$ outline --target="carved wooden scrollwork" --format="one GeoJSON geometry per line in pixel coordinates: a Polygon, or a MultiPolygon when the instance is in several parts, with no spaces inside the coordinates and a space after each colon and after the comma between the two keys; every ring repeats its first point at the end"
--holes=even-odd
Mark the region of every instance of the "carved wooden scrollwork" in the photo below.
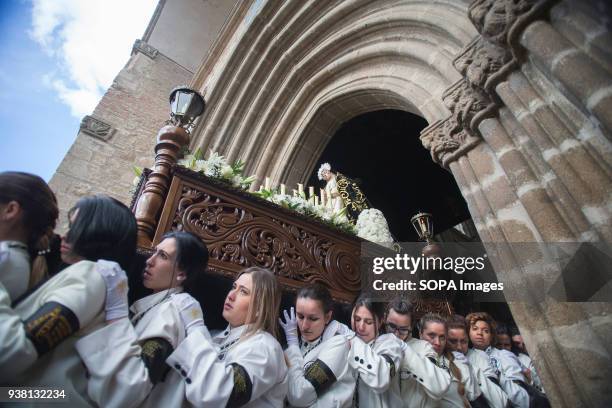
{"type": "Polygon", "coordinates": [[[156,237],[170,230],[184,230],[194,233],[204,241],[209,249],[211,269],[220,271],[229,276],[249,266],[260,266],[272,270],[286,288],[295,289],[309,283],[320,283],[328,287],[337,300],[351,302],[361,289],[359,270],[360,239],[332,230],[314,221],[304,222],[304,217],[245,193],[239,193],[210,184],[210,179],[192,172],[182,170],[175,174],[156,237]]]}

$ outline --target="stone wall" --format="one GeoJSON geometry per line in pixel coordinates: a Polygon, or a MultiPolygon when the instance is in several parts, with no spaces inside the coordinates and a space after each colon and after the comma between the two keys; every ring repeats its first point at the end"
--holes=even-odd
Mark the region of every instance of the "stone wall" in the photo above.
{"type": "Polygon", "coordinates": [[[145,43],[140,43],[126,65],[117,76],[115,80],[91,115],[85,118],[75,141],[64,158],[51,180],[50,185],[57,195],[61,210],[59,226],[63,225],[66,212],[81,196],[98,193],[108,194],[129,205],[131,197],[132,182],[134,178],[133,166],[150,167],[155,159],[153,151],[157,132],[169,115],[168,94],[175,86],[189,82],[193,74],[155,50],[147,47],[145,43]],[[138,50],[146,50],[152,57],[138,50]]]}

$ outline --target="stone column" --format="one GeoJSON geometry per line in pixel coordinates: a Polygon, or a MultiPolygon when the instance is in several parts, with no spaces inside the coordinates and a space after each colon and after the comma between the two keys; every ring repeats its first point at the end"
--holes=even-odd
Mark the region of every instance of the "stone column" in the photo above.
{"type": "Polygon", "coordinates": [[[521,37],[521,43],[538,62],[553,76],[561,82],[566,89],[584,105],[589,112],[593,113],[607,130],[609,136],[612,131],[612,78],[603,67],[583,52],[574,46],[548,23],[543,21],[539,21],[532,24],[526,29],[521,37]]]}
{"type": "MultiPolygon", "coordinates": [[[[548,291],[560,276],[568,256],[545,243],[591,242],[609,246],[612,241],[612,146],[610,139],[612,120],[612,96],[611,55],[599,41],[595,50],[589,47],[594,38],[608,38],[601,25],[595,33],[583,22],[596,19],[597,11],[592,3],[581,3],[577,9],[574,3],[532,0],[524,2],[477,0],[469,7],[469,15],[480,34],[455,58],[454,65],[464,78],[446,91],[442,97],[451,114],[448,118],[425,129],[421,136],[424,146],[430,150],[433,159],[452,172],[464,196],[499,280],[505,284],[504,293],[514,317],[525,339],[553,406],[569,407],[608,406],[612,405],[612,393],[606,385],[612,375],[612,348],[608,339],[612,334],[612,303],[572,303],[553,298],[548,291]],[[569,12],[582,23],[571,25],[565,17],[569,12]],[[553,5],[554,26],[545,21],[553,5]]],[[[589,270],[584,270],[584,285],[589,283],[589,270]]]]}

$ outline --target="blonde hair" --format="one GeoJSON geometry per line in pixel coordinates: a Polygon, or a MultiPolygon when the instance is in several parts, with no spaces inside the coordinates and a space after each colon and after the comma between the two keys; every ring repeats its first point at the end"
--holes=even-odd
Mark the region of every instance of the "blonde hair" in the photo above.
{"type": "Polygon", "coordinates": [[[252,288],[250,301],[245,322],[248,326],[247,330],[243,333],[243,338],[250,336],[261,330],[266,331],[276,338],[278,338],[277,329],[278,312],[280,307],[281,297],[281,293],[280,286],[276,277],[270,270],[258,267],[249,267],[240,273],[237,277],[237,279],[244,274],[250,274],[252,279],[252,288]]]}

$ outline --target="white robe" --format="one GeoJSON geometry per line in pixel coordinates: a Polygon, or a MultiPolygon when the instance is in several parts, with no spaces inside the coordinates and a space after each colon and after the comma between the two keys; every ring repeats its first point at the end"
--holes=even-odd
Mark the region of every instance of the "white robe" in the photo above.
{"type": "Polygon", "coordinates": [[[465,408],[465,404],[476,399],[481,395],[481,391],[474,373],[471,368],[467,359],[464,355],[458,352],[453,352],[454,360],[453,362],[459,370],[461,374],[461,380],[454,376],[450,368],[450,361],[443,356],[438,357],[439,366],[448,367],[452,380],[450,387],[439,402],[439,407],[446,407],[465,408]],[[462,382],[464,389],[464,395],[459,394],[459,386],[462,382]]]}
{"type": "Polygon", "coordinates": [[[0,281],[10,297],[11,301],[15,301],[20,296],[27,291],[30,279],[31,269],[30,256],[24,243],[16,241],[0,241],[0,281]]]}
{"type": "MultiPolygon", "coordinates": [[[[65,405],[70,407],[91,406],[92,401],[88,399],[86,390],[87,384],[85,369],[73,346],[77,340],[98,328],[104,323],[104,311],[106,292],[106,283],[96,268],[120,268],[117,263],[105,261],[80,261],[58,273],[16,306],[12,314],[14,319],[15,312],[22,320],[26,320],[37,312],[45,305],[55,302],[54,308],[43,315],[46,319],[62,308],[68,309],[78,320],[79,329],[40,357],[29,338],[21,341],[22,353],[26,357],[21,361],[14,361],[10,371],[0,370],[3,374],[3,384],[16,386],[37,387],[44,386],[64,390],[67,398],[65,405]],[[15,374],[21,372],[20,376],[15,374]]],[[[23,340],[25,325],[12,325],[13,334],[23,340]]],[[[63,317],[56,322],[56,328],[63,330],[62,326],[67,326],[68,318],[63,317]]],[[[0,320],[5,322],[5,315],[0,320]]],[[[40,406],[34,402],[32,406],[40,406]]]]}
{"type": "Polygon", "coordinates": [[[488,356],[492,367],[495,367],[500,374],[500,384],[514,407],[525,408],[529,407],[529,396],[526,390],[513,381],[518,381],[527,382],[522,371],[522,367],[517,357],[509,351],[490,347],[485,351],[488,356]]]}
{"type": "Polygon", "coordinates": [[[393,388],[396,401],[395,406],[411,408],[421,408],[438,407],[438,402],[447,391],[451,383],[451,378],[448,371],[438,366],[429,359],[436,359],[437,355],[431,344],[424,340],[411,338],[403,343],[402,358],[399,373],[394,379],[393,388]]]}
{"type": "Polygon", "coordinates": [[[495,379],[499,384],[499,378],[495,371],[490,364],[488,356],[485,352],[475,349],[468,349],[467,357],[479,383],[479,385],[486,399],[491,407],[496,408],[498,407],[503,408],[507,406],[508,398],[501,385],[496,384],[492,379],[495,379]]]}
{"type": "Polygon", "coordinates": [[[374,408],[393,407],[394,396],[390,387],[392,379],[396,376],[402,359],[402,341],[392,334],[384,334],[367,344],[356,336],[351,339],[351,349],[349,355],[349,364],[353,368],[357,381],[358,402],[360,407],[374,408]]]}
{"type": "Polygon", "coordinates": [[[543,385],[530,356],[523,353],[519,353],[517,357],[521,364],[526,368],[530,370],[532,382],[531,384],[535,387],[540,391],[544,393],[543,385]]]}
{"type": "Polygon", "coordinates": [[[225,407],[235,387],[237,391],[245,391],[241,395],[251,395],[244,407],[283,407],[288,388],[287,379],[287,368],[281,346],[271,334],[261,331],[242,339],[239,338],[247,326],[230,329],[229,325],[226,330],[215,336],[211,341],[202,330],[196,330],[188,335],[166,361],[184,379],[187,401],[198,407],[225,407]],[[244,372],[234,365],[233,363],[243,368],[244,372]],[[245,371],[248,378],[242,377],[245,371]],[[235,378],[239,380],[235,386],[235,378]]]}
{"type": "MultiPolygon", "coordinates": [[[[150,372],[142,358],[143,348],[159,347],[160,342],[147,343],[147,340],[162,339],[174,349],[185,339],[185,329],[178,310],[169,296],[182,290],[175,288],[150,295],[135,302],[130,309],[133,313],[131,321],[125,318],[112,323],[79,340],[76,344],[76,348],[89,372],[88,394],[99,406],[107,408],[120,407],[174,407],[189,406],[185,398],[184,380],[177,372],[170,370],[161,381],[154,385],[150,376],[150,372]]],[[[160,363],[169,369],[165,362],[166,355],[160,363]]]]}
{"type": "Polygon", "coordinates": [[[355,389],[355,381],[352,370],[349,366],[348,359],[350,344],[348,339],[345,335],[337,334],[321,341],[321,343],[312,348],[312,344],[304,343],[301,347],[295,346],[289,346],[285,352],[290,363],[289,372],[289,387],[287,398],[291,407],[318,407],[322,408],[333,407],[343,408],[351,406],[355,389]],[[307,380],[305,374],[311,365],[317,363],[317,371],[312,373],[307,380]],[[325,387],[326,381],[331,377],[326,370],[332,371],[334,383],[325,387]],[[312,381],[316,379],[320,380],[315,388],[312,381]],[[322,386],[323,392],[319,395],[320,386],[322,386]]]}

